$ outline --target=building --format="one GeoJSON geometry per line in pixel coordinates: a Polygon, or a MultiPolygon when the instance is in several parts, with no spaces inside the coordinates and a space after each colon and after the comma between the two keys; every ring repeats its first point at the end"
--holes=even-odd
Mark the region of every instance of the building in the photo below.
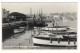
{"type": "Polygon", "coordinates": [[[26,17],[27,18],[25,14],[17,12],[13,12],[9,14],[9,17],[10,21],[26,21],[26,17]]]}

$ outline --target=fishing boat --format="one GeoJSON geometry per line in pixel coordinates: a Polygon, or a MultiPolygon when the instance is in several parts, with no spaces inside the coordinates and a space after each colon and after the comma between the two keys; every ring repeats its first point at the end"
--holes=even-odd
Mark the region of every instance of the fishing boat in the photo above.
{"type": "Polygon", "coordinates": [[[77,40],[77,35],[76,37],[77,33],[73,31],[67,31],[66,33],[68,34],[63,36],[65,39],[72,39],[77,40]]]}
{"type": "Polygon", "coordinates": [[[34,29],[35,32],[32,38],[33,40],[34,46],[40,46],[53,47],[77,47],[77,43],[76,45],[77,41],[77,36],[76,35],[77,33],[73,31],[72,32],[73,28],[60,26],[55,26],[57,27],[43,27],[39,29],[39,33],[36,34],[36,32],[38,28],[36,27],[34,27],[35,31],[34,29]]]}
{"type": "MultiPolygon", "coordinates": [[[[39,34],[34,34],[32,39],[33,39],[34,46],[51,46],[51,47],[75,47],[77,46],[76,43],[77,40],[76,40],[77,38],[76,38],[77,36],[75,37],[74,35],[75,39],[73,38],[73,36],[65,34],[65,35],[58,35],[51,32],[50,32],[50,30],[48,30],[46,31],[45,29],[47,28],[44,29],[44,31],[42,29],[41,32],[39,34]]],[[[63,29],[61,28],[61,29],[63,29]]],[[[52,31],[52,30],[51,31],[52,31]]],[[[54,31],[54,30],[53,31],[54,31]]]]}
{"type": "MultiPolygon", "coordinates": [[[[46,27],[43,27],[38,29],[37,27],[34,27],[34,34],[32,35],[32,39],[33,39],[34,46],[46,46],[46,47],[77,47],[77,44],[76,44],[77,43],[77,36],[71,36],[71,35],[75,35],[75,34],[72,34],[72,32],[70,32],[70,30],[74,30],[75,29],[67,26],[64,26],[62,25],[62,26],[59,26],[57,25],[57,21],[53,20],[53,26],[46,26],[46,27]],[[54,26],[54,22],[55,22],[56,26],[54,26]],[[36,31],[39,32],[36,34],[36,31]],[[36,30],[35,29],[36,29],[36,30]]],[[[61,18],[62,19],[62,18],[61,18]]],[[[62,21],[62,20],[61,21],[62,21]]]]}

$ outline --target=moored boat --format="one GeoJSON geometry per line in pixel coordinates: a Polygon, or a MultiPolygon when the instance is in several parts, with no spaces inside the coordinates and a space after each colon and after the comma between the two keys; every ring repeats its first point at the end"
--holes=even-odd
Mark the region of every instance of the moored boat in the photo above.
{"type": "MultiPolygon", "coordinates": [[[[76,47],[77,45],[76,44],[77,40],[76,39],[78,39],[74,36],[75,39],[73,39],[73,36],[70,35],[69,39],[68,37],[67,39],[68,35],[67,34],[63,35],[58,35],[50,32],[50,30],[46,32],[46,31],[41,30],[41,32],[40,33],[33,36],[33,40],[34,46],[45,46],[58,47],[76,47]]],[[[51,29],[51,31],[52,31],[52,30],[51,29]]],[[[73,34],[72,33],[72,35],[73,35],[73,34]]]]}
{"type": "Polygon", "coordinates": [[[16,34],[21,33],[25,31],[25,27],[19,27],[18,29],[14,29],[14,34],[16,34]]]}

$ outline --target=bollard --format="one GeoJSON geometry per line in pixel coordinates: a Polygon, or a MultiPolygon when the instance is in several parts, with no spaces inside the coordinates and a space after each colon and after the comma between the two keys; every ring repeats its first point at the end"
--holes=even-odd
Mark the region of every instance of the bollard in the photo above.
{"type": "Polygon", "coordinates": [[[68,44],[70,44],[70,40],[68,40],[68,44]]]}
{"type": "Polygon", "coordinates": [[[20,49],[20,45],[19,43],[19,47],[20,49]]]}
{"type": "Polygon", "coordinates": [[[50,38],[50,43],[52,43],[52,38],[50,38]]]}
{"type": "Polygon", "coordinates": [[[58,43],[60,43],[60,39],[58,37],[58,43]]]}
{"type": "Polygon", "coordinates": [[[76,41],[74,39],[74,44],[76,44],[76,41]]]}

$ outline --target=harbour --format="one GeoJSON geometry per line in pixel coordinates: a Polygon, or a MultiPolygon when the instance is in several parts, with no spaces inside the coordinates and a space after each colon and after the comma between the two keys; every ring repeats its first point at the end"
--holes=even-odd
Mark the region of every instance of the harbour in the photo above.
{"type": "MultiPolygon", "coordinates": [[[[7,10],[4,6],[2,9],[2,48],[5,49],[77,49],[77,12],[75,11],[73,12],[72,10],[72,13],[70,9],[72,9],[70,5],[69,6],[70,8],[68,10],[63,8],[66,6],[66,3],[64,7],[63,6],[62,4],[64,3],[60,3],[61,6],[57,5],[58,3],[55,4],[55,3],[49,3],[50,5],[48,6],[52,9],[50,9],[47,7],[47,3],[46,2],[44,6],[43,2],[42,4],[38,3],[35,3],[34,4],[35,5],[32,5],[33,3],[30,3],[28,4],[31,4],[33,7],[31,9],[31,6],[28,6],[24,7],[25,5],[22,3],[18,3],[24,6],[23,7],[25,8],[23,8],[20,7],[19,9],[20,11],[16,10],[18,11],[11,11],[7,10]],[[60,9],[60,7],[64,9],[66,11],[61,10],[62,11],[56,10],[56,7],[54,8],[50,6],[54,6],[54,4],[60,9]],[[37,6],[36,8],[36,4],[39,5],[41,5],[41,7],[37,6]],[[22,9],[23,9],[22,12],[21,13],[21,10],[22,9]],[[26,8],[27,10],[25,12],[25,10],[26,8]],[[42,7],[43,6],[45,7],[42,7]]],[[[28,3],[24,3],[27,5],[28,3]]],[[[6,4],[5,2],[4,5],[6,4]]],[[[16,3],[11,3],[14,4],[16,3]]],[[[16,8],[17,10],[17,7],[16,8]]]]}
{"type": "MultiPolygon", "coordinates": [[[[20,47],[17,47],[17,46],[22,46],[22,49],[30,48],[30,49],[33,48],[35,49],[39,47],[34,46],[34,44],[33,45],[32,34],[34,34],[34,31],[33,31],[34,29],[28,30],[27,28],[25,32],[15,34],[8,39],[5,40],[3,43],[3,46],[16,46],[14,48],[20,48],[20,47]],[[25,46],[27,47],[25,48],[25,46]]],[[[44,49],[44,48],[47,49],[46,45],[44,45],[44,47],[41,46],[40,48],[43,48],[44,49]]],[[[54,41],[52,42],[55,43],[56,46],[59,43],[54,41]]],[[[70,45],[75,43],[71,41],[70,43],[70,45]]],[[[66,49],[66,48],[71,48],[66,46],[66,47],[63,47],[64,48],[66,49]]],[[[51,39],[49,38],[46,39],[46,41],[51,39]]],[[[55,47],[60,48],[60,47],[57,47],[57,46],[53,47],[53,50],[55,47]]],[[[68,44],[68,42],[65,42],[65,44],[68,44]]],[[[43,41],[40,41],[40,43],[43,42],[43,41]]],[[[50,45],[49,45],[48,48],[51,48],[49,47],[50,45]]],[[[76,47],[73,47],[73,48],[76,48],[76,47]]],[[[38,33],[38,32],[35,32],[38,33]]],[[[62,40],[65,41],[65,40],[62,40]]],[[[62,45],[64,42],[61,45],[62,45]]],[[[4,47],[7,48],[7,47],[4,47]]],[[[41,27],[42,28],[42,27],[41,27]]],[[[43,28],[44,28],[44,27],[43,28]]],[[[40,38],[40,37],[39,38],[40,38]]],[[[44,40],[44,39],[43,40],[44,40]]],[[[56,40],[56,39],[55,39],[56,40]]],[[[58,40],[57,41],[58,41],[58,40]]],[[[76,41],[77,41],[77,40],[76,41]]],[[[44,41],[45,42],[45,41],[44,41]]],[[[50,42],[50,41],[49,41],[50,42]]],[[[76,43],[77,44],[77,43],[76,43]]],[[[39,45],[39,44],[38,44],[39,45]]],[[[13,47],[12,47],[13,48],[13,47]]],[[[52,47],[51,47],[52,48],[52,47]]],[[[61,47],[62,48],[62,47],[61,47]]],[[[72,47],[71,47],[72,48],[72,47]]]]}

